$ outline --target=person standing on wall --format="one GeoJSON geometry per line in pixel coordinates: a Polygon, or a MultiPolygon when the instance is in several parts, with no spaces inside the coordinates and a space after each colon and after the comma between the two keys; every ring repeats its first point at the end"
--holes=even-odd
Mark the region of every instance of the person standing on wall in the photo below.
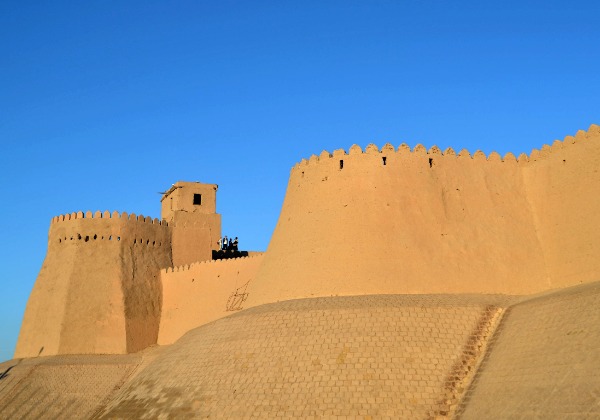
{"type": "Polygon", "coordinates": [[[232,247],[233,251],[238,251],[238,237],[235,237],[232,243],[232,247]]]}
{"type": "Polygon", "coordinates": [[[222,246],[222,250],[227,250],[228,248],[228,240],[227,236],[224,236],[223,241],[222,239],[223,243],[222,246]]]}

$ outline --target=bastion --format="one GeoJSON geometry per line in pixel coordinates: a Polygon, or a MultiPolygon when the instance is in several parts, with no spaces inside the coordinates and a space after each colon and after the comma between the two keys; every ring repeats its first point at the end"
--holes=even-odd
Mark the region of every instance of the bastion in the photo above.
{"type": "Polygon", "coordinates": [[[123,212],[79,211],[51,219],[47,254],[26,308],[14,360],[0,364],[0,418],[48,417],[77,418],[207,417],[226,418],[532,418],[600,418],[600,212],[600,127],[595,126],[520,156],[432,148],[384,145],[325,151],[293,166],[281,212],[267,250],[214,259],[221,234],[221,217],[216,210],[217,185],[177,181],[161,195],[161,220],[123,212]]]}

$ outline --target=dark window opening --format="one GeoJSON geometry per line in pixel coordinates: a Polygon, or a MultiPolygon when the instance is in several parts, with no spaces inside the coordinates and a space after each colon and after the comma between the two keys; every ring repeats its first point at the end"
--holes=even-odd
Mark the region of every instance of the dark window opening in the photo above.
{"type": "Polygon", "coordinates": [[[194,194],[193,199],[193,205],[201,205],[201,194],[194,194]]]}
{"type": "Polygon", "coordinates": [[[339,163],[339,168],[340,170],[343,169],[344,162],[342,161],[344,160],[340,160],[339,163]]]}
{"type": "Polygon", "coordinates": [[[382,161],[384,166],[386,166],[386,157],[382,157],[382,161]]]}
{"type": "Polygon", "coordinates": [[[431,158],[429,158],[429,165],[431,169],[433,163],[433,159],[431,158]]]}
{"type": "Polygon", "coordinates": [[[88,242],[89,240],[89,236],[85,236],[85,242],[88,242]]]}

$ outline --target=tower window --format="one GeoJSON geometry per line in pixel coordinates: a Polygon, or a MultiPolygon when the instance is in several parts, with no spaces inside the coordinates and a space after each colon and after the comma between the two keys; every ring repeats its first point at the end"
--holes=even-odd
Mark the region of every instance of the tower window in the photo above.
{"type": "Polygon", "coordinates": [[[193,197],[193,204],[196,205],[201,205],[201,194],[194,194],[193,197]]]}

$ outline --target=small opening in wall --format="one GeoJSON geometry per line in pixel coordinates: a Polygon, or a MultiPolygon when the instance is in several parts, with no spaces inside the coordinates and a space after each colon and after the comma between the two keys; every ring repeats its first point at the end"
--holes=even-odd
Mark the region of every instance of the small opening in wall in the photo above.
{"type": "Polygon", "coordinates": [[[85,242],[88,242],[89,240],[89,236],[85,236],[85,242]]]}
{"type": "Polygon", "coordinates": [[[154,242],[153,240],[152,245],[155,246],[155,241],[154,242]]]}
{"type": "Polygon", "coordinates": [[[93,238],[95,241],[97,239],[97,235],[94,235],[93,238]]]}
{"type": "Polygon", "coordinates": [[[134,242],[132,243],[136,244],[137,243],[137,239],[134,239],[134,242]]]}
{"type": "Polygon", "coordinates": [[[147,246],[149,244],[149,240],[147,240],[146,243],[147,246]]]}
{"type": "Polygon", "coordinates": [[[302,177],[304,177],[304,171],[302,171],[301,176],[302,177]]]}
{"type": "Polygon", "coordinates": [[[383,158],[382,156],[382,160],[383,166],[386,166],[386,159],[388,159],[384,156],[383,158]]]}
{"type": "Polygon", "coordinates": [[[117,236],[117,240],[120,241],[121,240],[120,236],[117,236]]]}
{"type": "Polygon", "coordinates": [[[431,158],[429,158],[429,165],[431,169],[433,163],[433,159],[431,158]]]}
{"type": "Polygon", "coordinates": [[[112,236],[113,235],[109,236],[109,240],[112,240],[112,236]]]}
{"type": "Polygon", "coordinates": [[[201,205],[201,194],[194,194],[193,197],[193,205],[201,205]]]}
{"type": "Polygon", "coordinates": [[[59,237],[59,243],[63,242],[62,241],[59,237]]]}
{"type": "Polygon", "coordinates": [[[343,159],[342,161],[341,159],[339,162],[339,168],[340,170],[343,169],[344,163],[343,159]]]}
{"type": "Polygon", "coordinates": [[[78,240],[81,240],[82,238],[82,237],[79,233],[78,235],[78,240]]]}

